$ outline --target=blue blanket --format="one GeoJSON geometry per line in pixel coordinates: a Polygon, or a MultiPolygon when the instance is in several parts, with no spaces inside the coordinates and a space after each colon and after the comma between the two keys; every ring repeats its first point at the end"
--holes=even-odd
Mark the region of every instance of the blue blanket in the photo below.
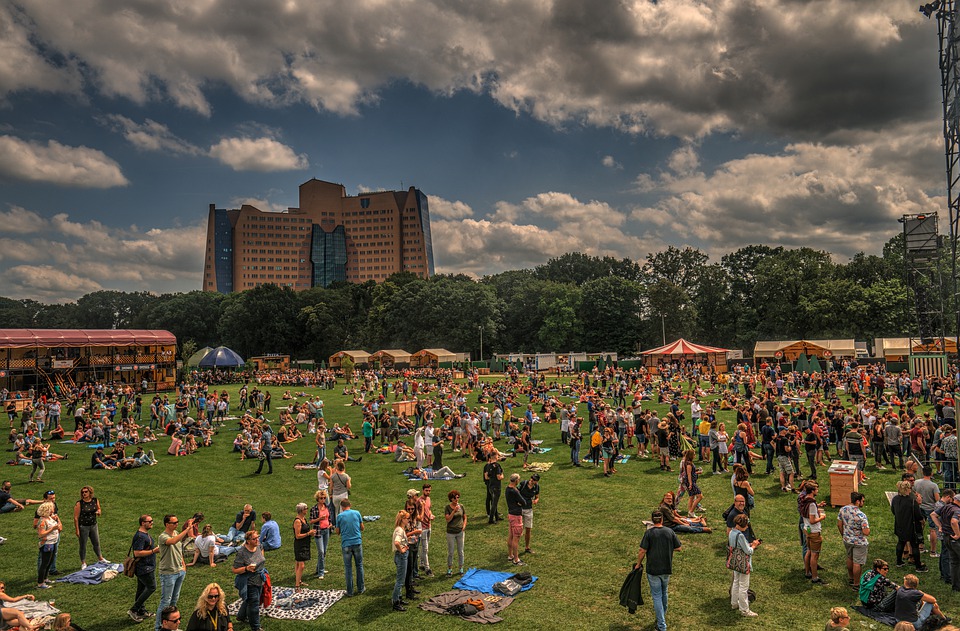
{"type": "MultiPolygon", "coordinates": [[[[476,568],[470,568],[453,586],[454,589],[479,591],[488,594],[495,594],[493,587],[495,583],[503,581],[513,576],[514,572],[498,572],[476,568]]],[[[523,587],[520,591],[526,591],[532,588],[537,579],[535,575],[531,582],[523,587]]]]}
{"type": "Polygon", "coordinates": [[[123,573],[123,565],[116,563],[107,563],[99,562],[90,565],[85,569],[64,576],[57,579],[58,583],[98,584],[103,582],[103,573],[109,570],[119,573],[123,573]]]}

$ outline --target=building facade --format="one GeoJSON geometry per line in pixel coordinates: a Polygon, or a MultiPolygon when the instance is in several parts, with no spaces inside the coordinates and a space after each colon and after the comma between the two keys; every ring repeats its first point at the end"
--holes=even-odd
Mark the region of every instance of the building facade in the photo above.
{"type": "Polygon", "coordinates": [[[434,269],[428,201],[426,195],[412,186],[406,191],[377,192],[348,196],[343,185],[313,179],[299,186],[300,207],[281,212],[268,212],[246,204],[239,209],[218,209],[212,204],[209,209],[203,284],[203,290],[225,293],[250,289],[265,284],[274,284],[298,290],[328,286],[336,280],[361,283],[370,280],[380,282],[396,272],[407,271],[426,279],[434,274],[434,269]]]}

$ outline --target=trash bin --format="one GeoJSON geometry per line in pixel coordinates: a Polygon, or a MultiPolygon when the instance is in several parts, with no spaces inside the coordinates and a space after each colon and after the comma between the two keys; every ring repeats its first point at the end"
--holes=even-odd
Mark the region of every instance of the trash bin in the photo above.
{"type": "Polygon", "coordinates": [[[859,475],[857,469],[857,463],[854,461],[844,461],[834,460],[828,470],[831,485],[830,504],[835,507],[848,505],[850,501],[850,494],[859,490],[859,475]]]}

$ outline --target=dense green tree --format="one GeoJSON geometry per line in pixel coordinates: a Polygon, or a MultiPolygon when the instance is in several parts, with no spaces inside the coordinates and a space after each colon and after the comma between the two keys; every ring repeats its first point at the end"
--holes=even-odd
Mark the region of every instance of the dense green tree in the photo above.
{"type": "Polygon", "coordinates": [[[181,347],[181,353],[186,360],[192,353],[187,353],[183,345],[188,341],[193,341],[198,348],[220,345],[221,341],[218,329],[221,316],[221,310],[227,295],[197,290],[192,292],[161,295],[143,309],[135,321],[138,328],[167,330],[175,335],[181,347]]]}
{"type": "Polygon", "coordinates": [[[612,276],[589,281],[583,285],[580,318],[583,328],[583,339],[584,347],[594,351],[615,351],[619,353],[630,353],[636,350],[639,337],[641,310],[641,288],[639,283],[612,276]]]}
{"type": "Polygon", "coordinates": [[[84,295],[77,302],[76,319],[78,328],[103,329],[123,329],[136,327],[136,318],[158,297],[146,292],[127,292],[103,290],[84,295]]]}
{"type": "Polygon", "coordinates": [[[266,353],[290,354],[294,358],[300,358],[303,352],[301,331],[298,326],[299,300],[294,291],[289,288],[268,284],[248,290],[228,295],[224,302],[218,332],[223,344],[229,347],[244,357],[266,353]]]}

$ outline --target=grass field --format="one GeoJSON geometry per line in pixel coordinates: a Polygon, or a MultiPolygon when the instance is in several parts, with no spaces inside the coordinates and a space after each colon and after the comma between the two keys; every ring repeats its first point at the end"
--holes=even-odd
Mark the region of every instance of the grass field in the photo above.
{"type": "MultiPolygon", "coordinates": [[[[536,555],[525,559],[540,581],[503,612],[505,628],[653,629],[653,613],[649,602],[632,617],[618,604],[619,588],[636,557],[643,524],[664,491],[676,489],[676,473],[661,473],[655,461],[630,459],[613,478],[604,478],[600,469],[570,467],[568,450],[559,443],[559,425],[536,425],[533,436],[554,450],[530,459],[557,463],[541,480],[542,496],[536,512],[533,545],[536,555]]],[[[314,450],[312,435],[286,447],[297,456],[274,463],[274,476],[255,476],[256,461],[241,461],[231,451],[234,434],[222,430],[213,447],[181,459],[164,455],[169,438],[153,444],[161,464],[129,471],[94,471],[88,468],[91,450],[84,446],[54,444],[54,452],[71,454],[69,459],[48,464],[44,484],[27,484],[30,467],[9,467],[4,476],[14,482],[14,497],[40,498],[45,489],[56,489],[65,527],[57,564],[62,574],[79,569],[78,546],[72,530],[72,508],[82,484],[92,484],[104,510],[99,524],[105,557],[122,562],[141,513],[152,513],[159,523],[164,513],[177,513],[183,520],[199,510],[223,533],[242,504],[249,502],[260,512],[270,510],[281,526],[284,547],[267,555],[274,585],[293,586],[292,524],[296,502],[311,503],[316,484],[315,471],[294,471],[294,463],[311,460],[314,450]]],[[[822,630],[831,606],[852,606],[857,596],[846,585],[842,543],[834,525],[837,509],[828,508],[821,561],[827,586],[814,586],[804,579],[796,529],[795,495],[781,493],[778,481],[761,474],[753,477],[758,503],[751,520],[764,543],[757,551],[751,587],[758,595],[756,620],[743,619],[729,608],[724,529],[719,515],[731,502],[729,477],[708,474],[701,478],[708,521],[718,529],[712,534],[682,535],[683,549],[676,554],[667,620],[672,629],[702,629],[735,626],[745,629],[822,630]]],[[[406,489],[420,485],[408,483],[390,456],[366,455],[361,463],[347,464],[353,480],[352,504],[365,515],[382,515],[382,520],[365,525],[364,553],[367,593],[338,602],[320,620],[309,623],[264,619],[267,630],[293,631],[298,629],[468,628],[472,624],[411,608],[405,613],[391,612],[390,596],[395,574],[390,541],[393,515],[403,506],[406,489]]],[[[53,589],[35,592],[36,541],[31,510],[0,516],[0,534],[9,540],[0,549],[0,576],[11,595],[32,592],[73,614],[76,623],[91,631],[139,627],[125,613],[132,602],[136,581],[121,576],[100,586],[55,585],[53,589]]],[[[448,489],[459,488],[468,515],[466,566],[511,571],[506,558],[506,522],[489,526],[483,517],[484,493],[481,468],[447,449],[443,460],[464,479],[432,483],[440,512],[448,489]]],[[[899,475],[891,471],[877,472],[870,466],[865,509],[872,527],[870,558],[895,559],[892,516],[882,491],[892,490],[899,475]]],[[[203,585],[218,581],[233,601],[236,595],[228,563],[215,567],[189,567],[179,606],[189,614],[203,585]]],[[[434,536],[431,558],[437,578],[422,581],[422,599],[449,590],[454,580],[443,578],[446,553],[442,526],[434,536]]],[[[324,399],[327,423],[348,421],[358,431],[361,412],[336,391],[319,391],[324,399]]],[[[932,572],[921,575],[921,588],[936,595],[947,614],[960,614],[960,600],[939,580],[935,559],[926,558],[932,572]]],[[[338,537],[333,536],[327,560],[327,579],[309,579],[310,587],[344,588],[338,537]]],[[[520,470],[520,460],[506,459],[505,475],[520,470]]],[[[825,468],[820,475],[822,499],[830,496],[825,468]]],[[[853,613],[852,629],[873,623],[853,613]]],[[[899,582],[907,569],[891,569],[891,578],[899,582]]],[[[351,443],[351,453],[362,453],[362,439],[351,443]]],[[[156,609],[159,591],[146,604],[156,609]]],[[[720,420],[731,421],[732,413],[722,411],[720,420]]],[[[274,389],[275,408],[279,402],[280,389],[274,389]]]]}

